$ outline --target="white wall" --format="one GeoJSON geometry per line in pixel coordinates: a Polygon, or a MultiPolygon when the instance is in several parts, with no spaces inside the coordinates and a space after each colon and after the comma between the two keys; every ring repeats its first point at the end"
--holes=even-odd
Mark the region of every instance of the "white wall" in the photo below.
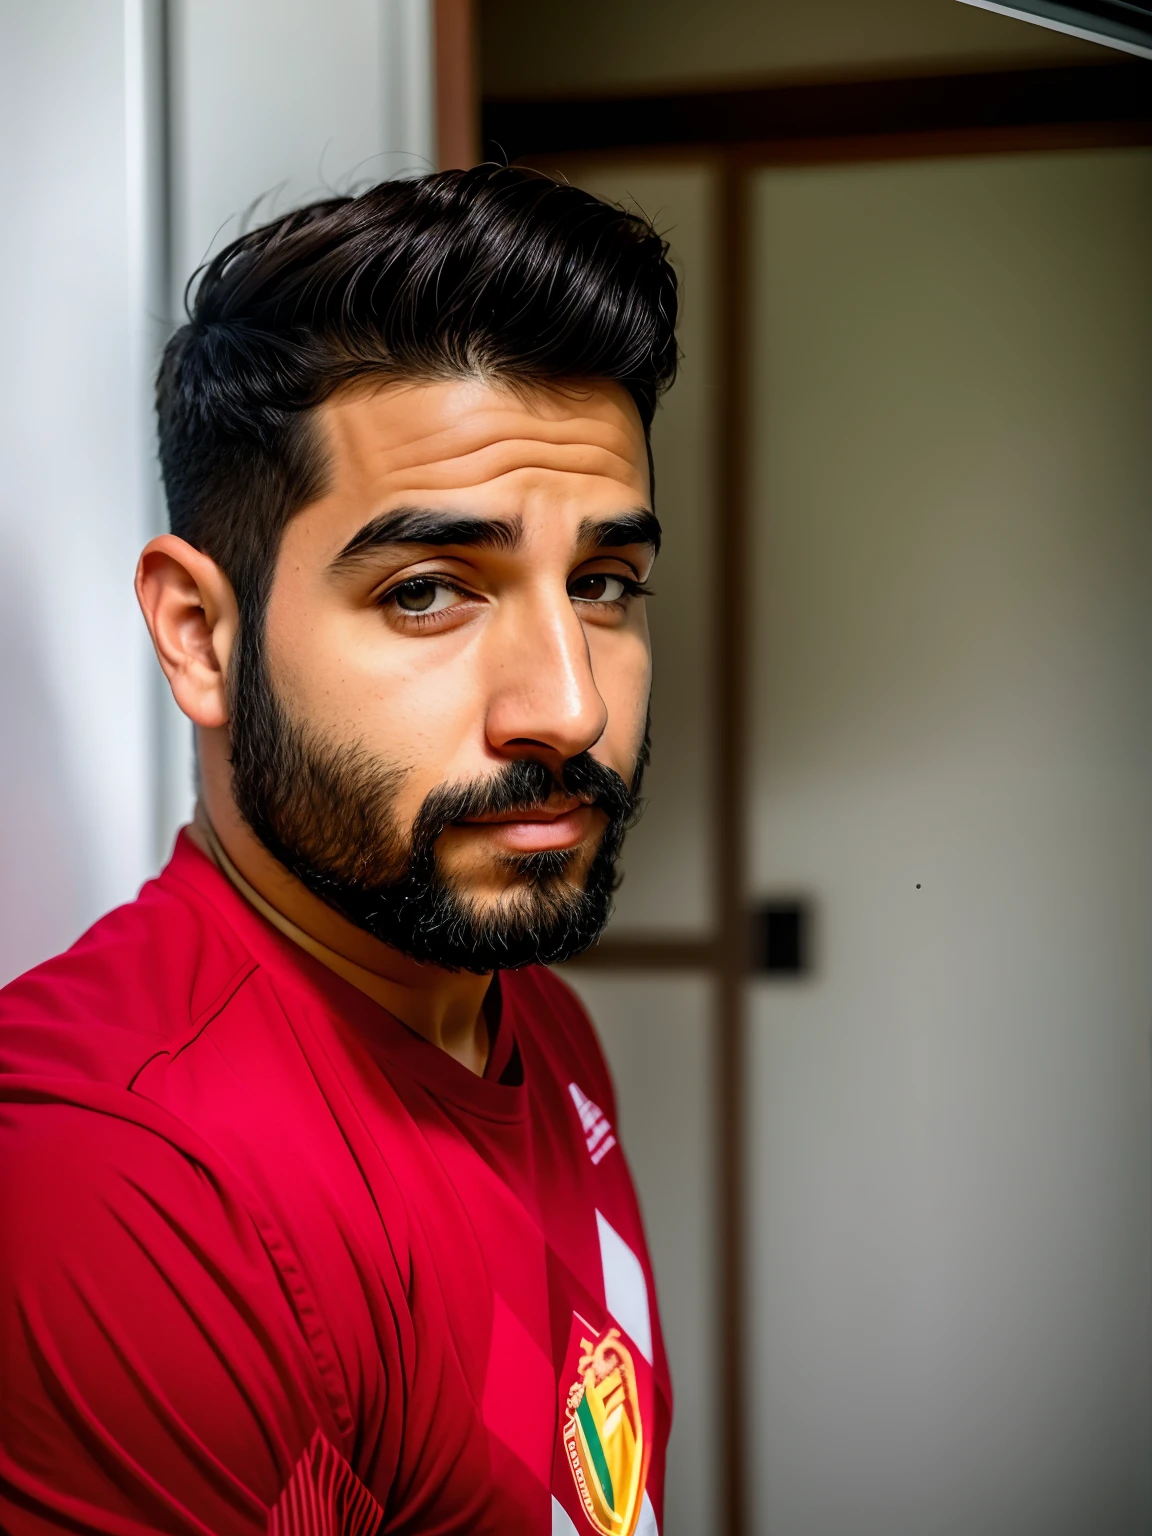
{"type": "Polygon", "coordinates": [[[821,924],[820,972],[810,984],[755,988],[750,1081],[755,1529],[776,1536],[1135,1536],[1152,1528],[1150,1445],[1152,872],[1152,431],[1152,152],[1123,151],[763,172],[758,187],[756,623],[753,866],[757,890],[813,890],[821,924]]]}
{"type": "Polygon", "coordinates": [[[56,0],[45,6],[5,0],[0,3],[0,116],[6,235],[0,246],[0,291],[4,296],[4,362],[0,393],[4,469],[0,485],[0,965],[0,983],[73,941],[98,913],[131,896],[153,866],[151,655],[131,590],[135,559],[150,530],[155,503],[148,459],[146,405],[154,247],[149,228],[148,170],[150,7],[127,0],[56,0]]]}
{"type": "Polygon", "coordinates": [[[266,220],[300,203],[408,171],[433,169],[431,56],[427,6],[392,0],[198,0],[171,0],[172,207],[174,276],[178,296],[197,265],[251,224],[266,220]],[[411,45],[410,58],[397,58],[392,50],[411,45]]]}

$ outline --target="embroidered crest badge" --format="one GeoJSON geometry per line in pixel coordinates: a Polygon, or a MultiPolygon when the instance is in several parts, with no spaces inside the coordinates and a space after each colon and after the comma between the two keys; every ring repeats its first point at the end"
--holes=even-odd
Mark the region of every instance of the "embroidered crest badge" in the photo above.
{"type": "Polygon", "coordinates": [[[649,1450],[646,1446],[634,1359],[617,1328],[598,1335],[589,1328],[580,1336],[576,1378],[569,1387],[562,1433],[564,1450],[582,1506],[594,1530],[605,1536],[633,1536],[642,1508],[649,1450]]]}

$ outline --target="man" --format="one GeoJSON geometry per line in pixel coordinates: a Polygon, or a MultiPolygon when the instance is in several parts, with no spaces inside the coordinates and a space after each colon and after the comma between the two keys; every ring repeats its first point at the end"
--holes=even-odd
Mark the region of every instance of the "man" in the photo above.
{"type": "Polygon", "coordinates": [[[590,1024],[545,964],[585,949],[602,930],[645,755],[650,659],[643,596],[660,537],[651,502],[648,432],[659,392],[675,374],[675,280],[653,229],[573,188],[520,170],[487,167],[386,185],[300,210],[242,238],[210,264],[159,374],[160,450],[173,530],[143,550],[136,589],[166,679],[196,729],[199,806],[163,874],[66,952],[0,993],[3,1363],[0,1524],[5,1531],[304,1533],[657,1532],[671,1391],[640,1217],[616,1135],[612,1088],[590,1024]]]}

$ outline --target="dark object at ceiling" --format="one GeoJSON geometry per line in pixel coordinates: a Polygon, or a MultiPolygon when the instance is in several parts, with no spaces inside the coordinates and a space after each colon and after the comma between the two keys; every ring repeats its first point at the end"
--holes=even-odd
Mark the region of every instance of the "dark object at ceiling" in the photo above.
{"type": "Polygon", "coordinates": [[[1131,0],[1081,0],[1077,3],[1067,4],[1052,0],[1013,0],[1009,3],[1001,3],[997,0],[961,0],[961,2],[1000,14],[1030,22],[1141,56],[1152,59],[1152,4],[1135,3],[1131,0]]]}

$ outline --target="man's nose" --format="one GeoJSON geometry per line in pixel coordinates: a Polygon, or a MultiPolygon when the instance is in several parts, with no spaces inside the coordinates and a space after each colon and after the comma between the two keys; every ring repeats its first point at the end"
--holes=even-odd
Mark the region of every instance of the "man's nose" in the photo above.
{"type": "Polygon", "coordinates": [[[488,660],[492,670],[486,726],[488,743],[497,753],[511,757],[533,756],[555,767],[598,742],[607,724],[607,707],[597,688],[585,631],[566,592],[561,600],[542,596],[496,627],[488,660]]]}

